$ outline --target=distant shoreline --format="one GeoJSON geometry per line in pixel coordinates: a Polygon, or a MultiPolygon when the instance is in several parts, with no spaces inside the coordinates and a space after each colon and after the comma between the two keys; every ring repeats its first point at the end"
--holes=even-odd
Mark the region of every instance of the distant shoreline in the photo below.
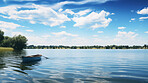
{"type": "MultiPolygon", "coordinates": [[[[113,49],[116,50],[121,50],[119,49],[113,49]]],[[[66,49],[64,48],[60,48],[61,49],[66,49]]],[[[120,49],[123,50],[127,50],[125,49],[120,49]]],[[[28,49],[30,48],[26,48],[24,49],[28,49]]],[[[56,49],[60,49],[58,48],[56,48],[56,49]]],[[[39,49],[38,47],[37,49],[39,49]]],[[[42,49],[41,47],[40,49],[42,49]]],[[[79,50],[81,50],[80,48],[79,50]]],[[[46,48],[45,47],[45,49],[46,49],[46,48]]],[[[52,48],[51,47],[51,49],[52,49],[52,48]]],[[[98,48],[98,50],[99,50],[99,49],[98,48]]],[[[100,48],[100,50],[101,50],[101,49],[100,48]]],[[[130,50],[130,49],[129,48],[129,50],[130,50]]],[[[132,50],[132,49],[131,48],[131,50],[132,50]]],[[[140,49],[139,48],[139,50],[140,50],[140,49]]]]}
{"type": "Polygon", "coordinates": [[[132,45],[134,46],[122,45],[118,45],[120,46],[114,45],[100,46],[96,45],[92,46],[61,46],[63,45],[55,46],[46,46],[42,45],[44,46],[38,45],[39,46],[30,45],[25,48],[26,49],[148,49],[148,45],[138,46],[132,45]]]}

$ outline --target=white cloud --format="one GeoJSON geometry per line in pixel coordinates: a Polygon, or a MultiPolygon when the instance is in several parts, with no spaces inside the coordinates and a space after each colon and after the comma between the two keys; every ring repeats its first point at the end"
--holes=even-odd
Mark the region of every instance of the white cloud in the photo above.
{"type": "Polygon", "coordinates": [[[58,12],[62,12],[63,10],[61,7],[58,11],[58,12]]]}
{"type": "Polygon", "coordinates": [[[104,3],[108,1],[111,1],[109,0],[83,0],[78,2],[72,1],[66,1],[57,3],[53,6],[52,7],[52,8],[57,9],[58,9],[65,5],[70,4],[74,4],[78,5],[85,4],[91,2],[100,3],[104,3]]]}
{"type": "Polygon", "coordinates": [[[92,35],[92,37],[91,38],[87,37],[86,38],[84,37],[74,37],[62,35],[59,35],[59,37],[54,37],[57,35],[53,36],[55,35],[39,35],[41,36],[26,34],[25,36],[27,37],[28,41],[29,44],[38,45],[70,45],[68,46],[77,45],[81,45],[79,46],[86,45],[110,45],[114,44],[119,45],[136,45],[141,44],[141,45],[145,43],[145,41],[140,40],[142,41],[136,39],[137,36],[134,37],[135,34],[137,34],[133,32],[129,32],[123,33],[125,32],[121,33],[123,32],[119,33],[121,32],[118,33],[124,36],[121,36],[117,37],[113,40],[112,38],[108,37],[101,37],[97,35],[92,35]],[[126,34],[130,35],[131,33],[131,37],[129,36],[125,36],[126,34]],[[38,41],[39,40],[41,41],[38,41]]]}
{"type": "Polygon", "coordinates": [[[131,22],[135,20],[135,18],[131,18],[129,22],[131,22]]]}
{"type": "Polygon", "coordinates": [[[148,14],[148,7],[145,8],[139,11],[137,11],[137,14],[148,14]]]}
{"type": "Polygon", "coordinates": [[[64,12],[63,10],[63,13],[68,13],[72,15],[75,14],[72,10],[68,9],[67,8],[64,12]]]}
{"type": "Polygon", "coordinates": [[[103,28],[107,27],[112,20],[111,18],[106,18],[110,13],[103,10],[99,13],[93,12],[92,11],[89,15],[82,17],[77,17],[77,16],[71,19],[75,22],[77,23],[73,25],[75,26],[73,27],[79,27],[83,26],[87,24],[88,25],[92,25],[90,26],[93,30],[94,29],[102,27],[105,27],[103,28]]]}
{"type": "Polygon", "coordinates": [[[41,37],[45,38],[52,37],[49,35],[44,35],[41,37]]]}
{"type": "Polygon", "coordinates": [[[21,32],[12,32],[11,35],[13,36],[17,35],[15,36],[19,35],[23,35],[23,33],[21,32]]]}
{"type": "Polygon", "coordinates": [[[33,24],[38,23],[51,26],[51,27],[59,25],[65,22],[66,21],[70,21],[70,19],[65,15],[63,13],[57,12],[48,6],[42,5],[30,4],[32,5],[13,5],[4,7],[0,7],[0,13],[1,13],[4,15],[0,15],[4,18],[12,19],[17,20],[27,20],[31,23],[33,24]],[[21,10],[21,8],[33,8],[31,9],[21,10]],[[18,10],[19,8],[19,12],[18,10]]]}
{"type": "Polygon", "coordinates": [[[131,20],[135,20],[135,18],[131,18],[131,20]]]}
{"type": "Polygon", "coordinates": [[[121,40],[127,39],[131,39],[135,38],[138,34],[134,33],[136,32],[130,32],[132,31],[126,32],[118,31],[118,34],[116,35],[116,39],[121,40]]]}
{"type": "Polygon", "coordinates": [[[98,31],[98,33],[103,33],[103,31],[98,31]]]}
{"type": "Polygon", "coordinates": [[[138,19],[143,20],[148,19],[148,17],[141,17],[138,19]]]}
{"type": "Polygon", "coordinates": [[[4,2],[15,1],[19,2],[26,1],[39,1],[37,0],[3,0],[4,2]]]}
{"type": "Polygon", "coordinates": [[[113,38],[113,42],[111,39],[112,43],[112,44],[121,45],[131,45],[140,44],[144,41],[142,41],[138,39],[137,38],[138,34],[134,32],[128,31],[130,32],[118,31],[118,33],[114,39],[113,38]]]}
{"type": "Polygon", "coordinates": [[[93,10],[87,9],[86,10],[80,11],[77,13],[75,14],[77,15],[81,15],[79,16],[85,15],[93,10]]]}
{"type": "Polygon", "coordinates": [[[79,15],[80,16],[85,15],[92,11],[93,10],[88,9],[80,11],[76,13],[69,9],[65,9],[67,10],[63,11],[63,13],[68,13],[72,15],[79,15]]]}
{"type": "Polygon", "coordinates": [[[111,15],[115,15],[115,13],[111,13],[111,15]]]}
{"type": "Polygon", "coordinates": [[[34,32],[34,30],[25,30],[28,32],[34,32]]]}
{"type": "MultiPolygon", "coordinates": [[[[148,14],[148,7],[145,8],[139,11],[137,11],[137,14],[144,14],[142,15],[148,14]]],[[[146,19],[148,19],[148,17],[140,17],[139,20],[142,21],[146,19]]]]}
{"type": "Polygon", "coordinates": [[[48,39],[44,37],[40,36],[28,35],[24,35],[27,37],[28,41],[29,44],[34,45],[50,45],[50,43],[48,39]]]}
{"type": "Polygon", "coordinates": [[[103,27],[103,25],[97,24],[97,23],[93,25],[90,27],[94,29],[101,27],[103,27]]]}
{"type": "Polygon", "coordinates": [[[118,33],[115,38],[114,38],[112,43],[114,43],[120,45],[131,45],[138,44],[136,43],[140,41],[135,38],[139,35],[137,33],[129,31],[130,32],[118,31],[118,33]]]}
{"type": "Polygon", "coordinates": [[[35,24],[37,22],[33,21],[30,21],[31,24],[35,24]]]}
{"type": "Polygon", "coordinates": [[[18,27],[25,27],[11,22],[0,21],[0,28],[5,28],[12,29],[16,29],[18,27]]]}
{"type": "Polygon", "coordinates": [[[60,26],[60,28],[66,28],[66,26],[60,26]]]}
{"type": "Polygon", "coordinates": [[[127,27],[118,27],[118,29],[125,29],[127,27]]]}
{"type": "Polygon", "coordinates": [[[63,36],[67,36],[75,37],[79,36],[74,34],[68,33],[66,31],[62,31],[60,32],[53,32],[52,34],[58,37],[63,36]]]}
{"type": "Polygon", "coordinates": [[[144,32],[147,33],[148,33],[148,31],[144,32]]]}
{"type": "Polygon", "coordinates": [[[93,35],[93,37],[98,37],[98,35],[93,35]]]}
{"type": "Polygon", "coordinates": [[[87,10],[80,11],[76,13],[70,10],[71,9],[66,9],[64,12],[63,9],[59,9],[57,12],[54,10],[49,6],[45,5],[40,5],[32,4],[30,5],[13,5],[2,7],[0,7],[0,11],[1,15],[0,16],[4,18],[12,19],[17,20],[25,20],[31,23],[31,24],[35,24],[37,23],[53,27],[54,26],[60,25],[64,23],[66,21],[71,21],[71,19],[64,13],[69,13],[75,16],[72,19],[72,20],[77,23],[73,25],[76,27],[80,27],[86,25],[84,24],[89,24],[92,29],[95,29],[101,27],[107,27],[112,20],[111,18],[106,18],[110,13],[103,10],[99,13],[93,12],[92,13],[90,9],[85,9],[87,10]],[[85,16],[82,16],[88,14],[90,11],[91,13],[89,15],[85,16]],[[23,9],[22,11],[22,8],[26,8],[25,10],[23,9]]]}
{"type": "Polygon", "coordinates": [[[7,32],[9,31],[5,28],[0,28],[0,30],[5,31],[3,32],[7,32]]]}
{"type": "Polygon", "coordinates": [[[82,10],[76,13],[74,12],[70,9],[65,9],[67,10],[63,11],[63,13],[66,13],[77,16],[82,16],[87,14],[93,10],[89,9],[82,10]]]}

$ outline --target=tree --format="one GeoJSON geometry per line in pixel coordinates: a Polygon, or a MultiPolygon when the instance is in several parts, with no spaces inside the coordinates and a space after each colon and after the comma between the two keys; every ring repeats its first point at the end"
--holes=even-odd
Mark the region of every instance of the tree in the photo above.
{"type": "Polygon", "coordinates": [[[27,38],[25,36],[17,35],[19,36],[14,36],[12,39],[12,47],[16,50],[21,50],[26,47],[28,39],[27,41],[27,38]]]}
{"type": "Polygon", "coordinates": [[[143,47],[144,47],[145,50],[147,47],[147,45],[145,43],[143,47]]]}
{"type": "Polygon", "coordinates": [[[4,36],[4,38],[1,44],[2,47],[12,47],[12,38],[7,36],[4,36]]]}
{"type": "Polygon", "coordinates": [[[4,38],[4,32],[0,30],[0,44],[4,38]]]}

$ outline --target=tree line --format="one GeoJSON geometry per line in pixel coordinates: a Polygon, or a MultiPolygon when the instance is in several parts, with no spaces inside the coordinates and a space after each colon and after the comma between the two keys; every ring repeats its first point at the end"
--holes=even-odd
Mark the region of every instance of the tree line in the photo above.
{"type": "Polygon", "coordinates": [[[27,40],[28,41],[26,37],[21,35],[11,37],[7,36],[4,36],[4,32],[0,30],[0,47],[11,47],[15,50],[23,50],[21,49],[26,48],[27,44],[27,40]]]}
{"type": "Polygon", "coordinates": [[[135,45],[131,46],[125,45],[118,45],[120,46],[116,45],[112,45],[102,46],[97,45],[91,46],[65,46],[61,45],[57,46],[51,46],[53,45],[48,46],[42,45],[43,46],[39,45],[37,46],[33,45],[30,45],[25,48],[28,49],[148,49],[148,45],[144,44],[146,45],[141,46],[137,46],[135,45]]]}

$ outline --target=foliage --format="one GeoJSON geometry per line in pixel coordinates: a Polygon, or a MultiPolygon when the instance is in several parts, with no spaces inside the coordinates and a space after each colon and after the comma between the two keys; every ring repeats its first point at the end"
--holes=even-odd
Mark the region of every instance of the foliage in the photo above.
{"type": "Polygon", "coordinates": [[[11,47],[15,49],[13,50],[21,50],[26,47],[28,39],[27,41],[27,38],[24,36],[19,35],[17,36],[12,37],[4,36],[3,37],[4,32],[2,31],[0,31],[0,37],[4,39],[3,40],[1,39],[0,45],[3,47],[11,47]]]}
{"type": "Polygon", "coordinates": [[[28,49],[148,49],[148,45],[145,44],[144,46],[134,46],[136,45],[132,46],[124,45],[125,46],[121,45],[120,46],[114,45],[100,46],[96,45],[92,46],[61,46],[63,45],[55,46],[39,46],[41,45],[38,46],[30,45],[25,48],[28,49]]]}
{"type": "Polygon", "coordinates": [[[16,50],[21,50],[26,47],[26,44],[28,40],[27,39],[25,36],[17,35],[19,36],[14,36],[11,41],[12,41],[12,47],[16,50]]]}
{"type": "Polygon", "coordinates": [[[2,47],[12,47],[12,38],[7,36],[5,36],[4,39],[1,44],[2,47]]]}
{"type": "Polygon", "coordinates": [[[4,32],[0,30],[0,44],[4,38],[4,32]]]}

